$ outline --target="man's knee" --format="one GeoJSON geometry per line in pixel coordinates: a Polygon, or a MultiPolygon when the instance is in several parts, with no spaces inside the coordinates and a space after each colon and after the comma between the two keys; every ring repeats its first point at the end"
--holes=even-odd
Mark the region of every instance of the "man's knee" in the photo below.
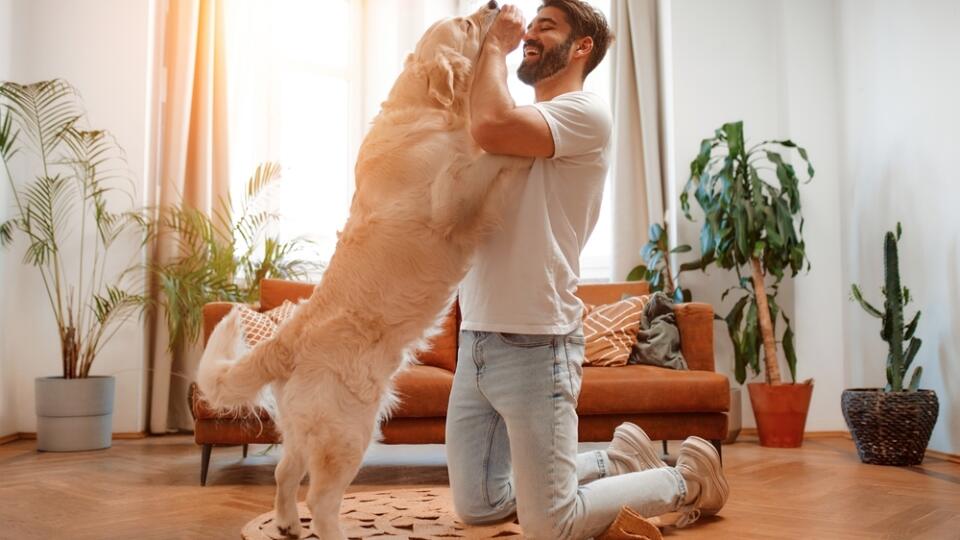
{"type": "Polygon", "coordinates": [[[505,501],[504,503],[494,506],[486,503],[481,500],[474,499],[467,501],[454,499],[454,508],[457,515],[465,524],[472,525],[482,525],[503,520],[511,515],[515,512],[515,501],[505,501]]]}

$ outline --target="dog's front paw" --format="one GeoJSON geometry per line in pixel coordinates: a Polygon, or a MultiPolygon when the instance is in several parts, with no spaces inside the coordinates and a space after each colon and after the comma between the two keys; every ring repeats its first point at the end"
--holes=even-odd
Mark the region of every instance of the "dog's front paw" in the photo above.
{"type": "Polygon", "coordinates": [[[277,530],[279,534],[279,538],[288,539],[299,539],[300,537],[301,528],[298,524],[290,527],[278,527],[277,530]]]}
{"type": "Polygon", "coordinates": [[[280,538],[300,538],[302,529],[299,519],[295,519],[291,522],[285,524],[278,520],[275,523],[276,529],[280,536],[280,538]]]}

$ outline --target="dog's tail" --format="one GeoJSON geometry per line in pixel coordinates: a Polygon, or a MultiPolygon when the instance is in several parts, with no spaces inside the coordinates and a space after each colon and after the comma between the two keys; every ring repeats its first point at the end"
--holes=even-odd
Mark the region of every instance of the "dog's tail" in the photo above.
{"type": "Polygon", "coordinates": [[[215,327],[208,340],[198,368],[197,382],[205,400],[213,409],[241,414],[248,408],[264,406],[265,398],[261,392],[268,383],[289,376],[290,353],[277,341],[277,336],[261,341],[252,349],[247,348],[238,309],[236,308],[215,327]]]}

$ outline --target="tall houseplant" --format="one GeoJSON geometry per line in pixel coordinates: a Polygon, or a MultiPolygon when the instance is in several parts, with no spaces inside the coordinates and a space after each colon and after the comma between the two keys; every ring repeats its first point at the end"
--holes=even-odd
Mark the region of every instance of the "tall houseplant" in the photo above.
{"type": "Polygon", "coordinates": [[[805,150],[791,141],[763,141],[748,147],[741,122],[726,123],[710,138],[702,140],[698,157],[691,162],[690,178],[680,197],[683,212],[691,220],[689,196],[693,196],[705,215],[700,234],[701,256],[705,264],[710,260],[721,268],[735,270],[739,284],[726,290],[723,297],[736,290],[742,295],[725,318],[734,350],[736,379],[741,383],[745,382],[747,367],[755,374],[760,374],[761,351],[766,382],[748,384],[762,446],[800,446],[813,384],[782,384],[777,355],[776,325],[778,318],[783,318],[784,328],[781,341],[792,379],[796,381],[796,354],[790,321],[776,301],[779,284],[788,272],[795,276],[805,265],[809,268],[803,239],[799,180],[795,168],[783,158],[785,152],[795,151],[806,165],[807,176],[811,179],[815,174],[805,150]]]}
{"type": "Polygon", "coordinates": [[[887,231],[884,241],[884,286],[881,290],[885,300],[881,311],[865,299],[858,285],[851,285],[851,298],[859,303],[866,313],[882,320],[880,336],[889,345],[886,366],[887,385],[884,389],[870,388],[848,389],[843,392],[841,402],[843,414],[863,462],[884,465],[917,465],[921,463],[938,415],[939,405],[935,391],[919,389],[923,366],[917,366],[909,378],[909,385],[905,386],[909,370],[923,342],[915,335],[921,314],[918,310],[907,324],[903,309],[911,300],[909,289],[903,286],[900,278],[898,244],[903,230],[898,222],[895,232],[887,231]]]}
{"type": "Polygon", "coordinates": [[[13,217],[0,224],[0,242],[7,247],[20,235],[26,242],[24,262],[37,270],[57,326],[62,376],[36,379],[39,450],[70,450],[102,448],[110,445],[114,378],[91,376],[92,364],[124,321],[141,312],[147,300],[131,271],[136,268],[137,249],[126,265],[118,269],[111,250],[119,239],[136,238],[142,248],[148,225],[141,211],[134,208],[133,196],[122,188],[129,181],[122,150],[109,132],[84,128],[84,112],[76,90],[64,80],[51,80],[25,85],[9,82],[0,83],[0,152],[15,207],[13,217]],[[76,258],[64,256],[65,246],[78,250],[76,258]],[[22,179],[14,178],[13,169],[27,171],[22,179]],[[129,202],[123,210],[115,209],[124,198],[129,202]]]}

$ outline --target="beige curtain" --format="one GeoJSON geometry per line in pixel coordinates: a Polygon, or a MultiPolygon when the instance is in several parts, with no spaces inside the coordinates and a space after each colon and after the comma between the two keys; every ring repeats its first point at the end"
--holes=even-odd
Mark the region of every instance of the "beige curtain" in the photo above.
{"type": "MultiPolygon", "coordinates": [[[[220,198],[227,198],[229,191],[228,175],[224,14],[225,0],[168,0],[161,33],[163,55],[160,86],[159,128],[153,131],[158,135],[156,173],[151,205],[159,208],[180,202],[210,212],[220,198]]],[[[153,433],[163,433],[173,429],[193,429],[186,399],[187,390],[196,368],[200,352],[199,345],[169,353],[164,313],[154,313],[148,323],[148,363],[150,369],[149,429],[153,433]]],[[[178,255],[171,237],[162,234],[150,249],[151,262],[163,262],[178,255]]]]}
{"type": "Polygon", "coordinates": [[[613,243],[612,280],[624,280],[631,268],[642,262],[638,252],[647,241],[649,226],[664,220],[664,171],[661,166],[662,142],[657,4],[656,0],[612,0],[611,19],[616,37],[611,59],[613,66],[612,105],[615,112],[614,149],[611,176],[614,226],[613,243]]]}

